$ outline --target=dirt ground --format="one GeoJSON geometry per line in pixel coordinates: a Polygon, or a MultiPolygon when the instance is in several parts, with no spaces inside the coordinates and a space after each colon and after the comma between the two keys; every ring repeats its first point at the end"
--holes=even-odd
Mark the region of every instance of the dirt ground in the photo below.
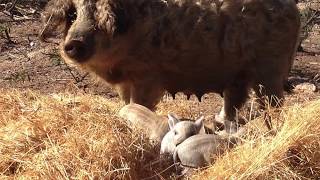
{"type": "MultiPolygon", "coordinates": [[[[14,20],[4,11],[0,13],[0,26],[7,28],[10,39],[5,35],[5,31],[1,31],[0,42],[0,88],[11,89],[19,89],[23,90],[28,89],[45,94],[65,92],[80,93],[88,93],[102,95],[108,98],[116,97],[117,93],[96,77],[75,67],[71,67],[65,64],[58,55],[58,45],[53,43],[43,43],[39,41],[38,34],[42,28],[38,12],[35,12],[24,19],[14,20]]],[[[318,98],[320,97],[320,24],[315,24],[312,29],[308,38],[301,44],[306,52],[298,52],[289,79],[293,85],[298,85],[294,92],[286,95],[288,104],[296,103],[318,98]],[[309,83],[311,90],[306,86],[301,86],[302,83],[309,83]]],[[[188,103],[194,104],[193,114],[213,115],[213,113],[218,112],[222,103],[221,99],[218,95],[210,94],[203,97],[202,102],[198,102],[193,96],[188,103]]],[[[179,96],[178,100],[173,101],[171,97],[165,96],[162,100],[175,104],[185,100],[187,97],[179,96]]]]}

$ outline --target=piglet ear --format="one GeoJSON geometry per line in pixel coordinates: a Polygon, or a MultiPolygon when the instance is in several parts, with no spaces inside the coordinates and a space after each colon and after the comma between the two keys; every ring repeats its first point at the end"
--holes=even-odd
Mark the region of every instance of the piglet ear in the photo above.
{"type": "Polygon", "coordinates": [[[196,120],[195,123],[195,127],[197,131],[198,132],[199,132],[203,129],[204,131],[204,116],[202,116],[196,120]]]}
{"type": "Polygon", "coordinates": [[[181,121],[174,115],[175,114],[169,113],[168,116],[168,122],[170,129],[171,131],[177,123],[181,121]]]}

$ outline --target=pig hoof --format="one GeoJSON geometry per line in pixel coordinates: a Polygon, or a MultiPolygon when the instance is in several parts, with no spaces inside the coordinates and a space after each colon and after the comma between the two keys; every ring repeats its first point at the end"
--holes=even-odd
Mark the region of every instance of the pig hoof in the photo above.
{"type": "Polygon", "coordinates": [[[234,134],[238,132],[239,128],[239,124],[235,121],[233,121],[225,120],[223,124],[224,124],[224,129],[221,131],[216,132],[216,133],[221,135],[228,134],[234,134]]]}
{"type": "Polygon", "coordinates": [[[234,121],[231,121],[227,120],[224,122],[225,130],[226,132],[230,134],[234,134],[238,132],[240,125],[238,122],[234,121]]]}
{"type": "Polygon", "coordinates": [[[215,115],[214,123],[214,127],[216,131],[219,131],[224,129],[224,123],[225,119],[218,114],[219,115],[215,115]]]}
{"type": "Polygon", "coordinates": [[[222,114],[218,114],[216,115],[215,116],[215,122],[219,123],[224,124],[225,119],[224,116],[220,115],[222,114]]]}

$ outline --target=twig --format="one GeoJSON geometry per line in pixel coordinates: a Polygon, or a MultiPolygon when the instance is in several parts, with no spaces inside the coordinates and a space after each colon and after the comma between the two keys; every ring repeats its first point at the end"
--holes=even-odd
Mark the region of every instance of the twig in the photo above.
{"type": "Polygon", "coordinates": [[[50,16],[45,24],[44,28],[42,29],[39,35],[40,40],[44,42],[48,42],[45,36],[46,36],[46,32],[52,19],[52,16],[54,15],[50,14],[50,16]]]}
{"type": "Polygon", "coordinates": [[[18,1],[19,0],[15,0],[12,4],[10,8],[7,9],[7,11],[11,12],[15,7],[18,1]]]}
{"type": "Polygon", "coordinates": [[[5,10],[6,11],[2,11],[3,15],[4,13],[5,15],[10,17],[11,18],[12,18],[11,14],[9,13],[11,12],[9,12],[5,10]]]}
{"type": "Polygon", "coordinates": [[[89,74],[88,72],[86,73],[79,79],[81,83],[89,74]]]}
{"type": "Polygon", "coordinates": [[[26,17],[22,17],[20,18],[15,18],[11,20],[6,20],[7,23],[14,22],[18,22],[33,21],[38,19],[34,18],[26,17]]]}
{"type": "MultiPolygon", "coordinates": [[[[82,77],[77,77],[73,72],[73,71],[68,64],[64,63],[61,65],[64,65],[68,71],[71,75],[73,79],[74,79],[76,84],[83,82],[84,80],[89,74],[88,72],[86,73],[82,76],[80,75],[82,77]]],[[[48,53],[43,53],[42,51],[42,54],[50,56],[51,56],[56,54],[48,53]]]]}
{"type": "Polygon", "coordinates": [[[6,20],[6,22],[12,22],[25,21],[32,20],[36,20],[36,18],[34,18],[23,15],[23,17],[16,17],[15,15],[9,14],[11,13],[7,11],[3,11],[1,12],[7,16],[8,16],[13,20],[6,20]]]}
{"type": "Polygon", "coordinates": [[[316,9],[315,11],[306,22],[304,26],[302,27],[303,29],[307,27],[311,22],[312,22],[313,18],[314,20],[318,12],[316,9]]]}
{"type": "Polygon", "coordinates": [[[6,29],[4,30],[6,38],[8,41],[8,43],[13,43],[14,45],[14,41],[12,41],[10,36],[9,33],[8,29],[6,29]]]}
{"type": "Polygon", "coordinates": [[[81,82],[80,79],[81,78],[79,78],[75,75],[70,67],[66,64],[65,65],[66,67],[69,72],[75,81],[77,83],[81,82]]]}
{"type": "Polygon", "coordinates": [[[17,6],[15,7],[21,14],[23,11],[23,14],[28,15],[32,15],[36,13],[37,11],[37,10],[31,7],[26,8],[17,6]]]}

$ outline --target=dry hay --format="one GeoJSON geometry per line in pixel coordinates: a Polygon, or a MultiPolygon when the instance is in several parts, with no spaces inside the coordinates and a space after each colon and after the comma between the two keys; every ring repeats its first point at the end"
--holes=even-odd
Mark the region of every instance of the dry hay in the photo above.
{"type": "MultiPolygon", "coordinates": [[[[136,179],[155,175],[152,164],[158,157],[158,149],[145,142],[143,136],[137,132],[132,132],[123,121],[120,120],[116,115],[122,105],[118,99],[108,100],[98,96],[82,95],[75,96],[70,94],[41,95],[30,92],[6,91],[1,91],[0,100],[0,173],[2,177],[20,177],[47,179],[82,179],[86,178],[90,179],[103,177],[109,179],[136,179]]],[[[161,166],[157,165],[159,170],[161,166]]],[[[163,165],[165,168],[169,165],[163,165]]]]}
{"type": "MultiPolygon", "coordinates": [[[[174,178],[174,168],[168,168],[171,164],[164,162],[159,162],[159,147],[151,146],[140,132],[134,132],[116,115],[123,105],[117,98],[109,99],[98,96],[78,94],[61,94],[43,95],[28,91],[22,92],[14,90],[0,90],[0,178],[53,179],[91,179],[96,178],[117,179],[140,179],[152,177],[148,179],[165,179],[174,178]]],[[[315,178],[320,176],[320,100],[302,106],[297,105],[289,107],[281,112],[281,116],[277,116],[276,120],[278,124],[279,131],[275,137],[267,135],[261,119],[253,121],[248,125],[248,132],[243,144],[219,157],[215,157],[217,163],[205,170],[196,172],[191,179],[223,179],[227,178],[242,179],[264,179],[277,178],[283,179],[315,178]]],[[[177,105],[169,101],[160,103],[158,113],[164,114],[174,107],[177,114],[185,116],[193,104],[181,99],[177,105]]]]}
{"type": "Polygon", "coordinates": [[[277,125],[276,129],[277,133],[274,137],[272,135],[268,135],[267,131],[263,130],[262,119],[251,122],[247,125],[248,131],[243,144],[237,147],[231,151],[220,157],[216,160],[214,165],[206,170],[195,175],[192,179],[222,179],[226,178],[230,179],[316,179],[320,177],[320,99],[303,105],[296,105],[284,108],[280,116],[273,117],[273,123],[277,125]]]}

